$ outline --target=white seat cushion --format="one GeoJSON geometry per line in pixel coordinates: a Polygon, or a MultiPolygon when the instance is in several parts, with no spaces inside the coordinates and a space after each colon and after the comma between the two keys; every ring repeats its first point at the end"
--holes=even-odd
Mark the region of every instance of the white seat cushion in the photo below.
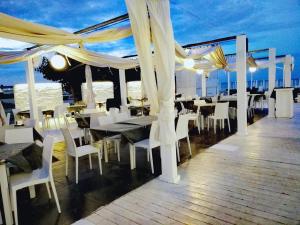
{"type": "Polygon", "coordinates": [[[83,146],[77,147],[77,151],[78,157],[93,153],[95,153],[100,152],[98,151],[100,150],[95,147],[91,145],[85,145],[83,146]]]}
{"type": "Polygon", "coordinates": [[[36,184],[42,183],[49,179],[49,175],[48,172],[42,169],[37,169],[35,170],[34,170],[30,173],[21,173],[10,176],[10,185],[12,189],[19,189],[30,186],[36,184]]]}

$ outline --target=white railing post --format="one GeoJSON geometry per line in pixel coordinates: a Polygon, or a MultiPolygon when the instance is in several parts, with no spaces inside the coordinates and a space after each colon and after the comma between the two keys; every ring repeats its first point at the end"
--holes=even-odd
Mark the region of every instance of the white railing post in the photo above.
{"type": "Polygon", "coordinates": [[[206,88],[206,75],[204,72],[201,76],[201,85],[202,95],[200,96],[205,97],[206,97],[207,93],[206,88]]]}
{"type": "Polygon", "coordinates": [[[270,98],[272,92],[275,87],[276,71],[276,49],[274,48],[270,48],[269,51],[269,76],[268,89],[268,93],[269,97],[268,104],[269,109],[268,110],[268,117],[275,117],[275,100],[272,98],[270,98]]]}
{"type": "Polygon", "coordinates": [[[284,82],[284,87],[291,87],[291,69],[292,59],[291,55],[287,55],[284,60],[284,68],[283,72],[284,74],[283,78],[284,82]]]}
{"type": "Polygon", "coordinates": [[[247,82],[247,75],[246,70],[247,66],[246,61],[247,60],[246,55],[246,36],[244,35],[240,35],[242,36],[237,36],[236,41],[236,50],[237,56],[236,60],[237,78],[237,106],[238,104],[237,111],[237,134],[240,135],[247,135],[247,109],[248,105],[247,100],[247,94],[246,90],[247,82]]]}

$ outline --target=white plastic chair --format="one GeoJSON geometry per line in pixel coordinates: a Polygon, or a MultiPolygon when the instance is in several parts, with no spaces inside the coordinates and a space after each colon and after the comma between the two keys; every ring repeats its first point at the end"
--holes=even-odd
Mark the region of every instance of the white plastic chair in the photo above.
{"type": "Polygon", "coordinates": [[[211,121],[213,121],[214,127],[214,132],[216,135],[216,129],[217,121],[219,120],[221,123],[221,128],[224,128],[224,122],[226,118],[228,124],[228,128],[229,132],[231,132],[229,116],[229,102],[225,102],[223,103],[216,103],[214,114],[214,115],[208,117],[208,128],[209,130],[210,122],[211,121]]]}
{"type": "Polygon", "coordinates": [[[113,116],[114,114],[118,114],[120,110],[118,109],[120,108],[111,107],[113,108],[109,108],[109,115],[113,116]]]}
{"type": "Polygon", "coordinates": [[[31,128],[35,127],[35,120],[34,119],[26,118],[24,121],[24,125],[27,127],[33,127],[31,128]]]}
{"type": "Polygon", "coordinates": [[[15,108],[17,109],[12,109],[13,114],[14,118],[14,124],[16,124],[16,123],[19,118],[18,113],[22,110],[15,108]]]}
{"type": "Polygon", "coordinates": [[[34,142],[33,137],[33,129],[29,127],[28,128],[22,127],[23,128],[9,129],[5,129],[5,143],[9,144],[26,143],[32,143],[34,142]]]}
{"type": "Polygon", "coordinates": [[[177,123],[176,130],[176,143],[177,155],[177,159],[180,163],[179,145],[179,141],[182,139],[186,138],[187,140],[189,151],[190,155],[192,155],[191,148],[190,144],[189,135],[188,123],[190,115],[188,114],[184,115],[180,115],[177,123]]]}
{"type": "Polygon", "coordinates": [[[70,132],[73,139],[79,139],[80,146],[82,146],[82,138],[84,138],[85,137],[83,129],[79,128],[77,125],[77,124],[71,126],[71,124],[70,124],[68,119],[65,114],[63,117],[66,125],[66,129],[67,127],[69,131],[70,132]]]}
{"type": "MultiPolygon", "coordinates": [[[[156,137],[158,129],[158,121],[153,121],[151,127],[150,132],[149,139],[145,139],[136,143],[135,143],[132,145],[134,154],[134,157],[136,154],[135,155],[136,149],[136,147],[142,148],[147,150],[147,159],[149,162],[149,158],[150,160],[152,174],[154,173],[154,169],[152,153],[152,149],[160,146],[160,142],[156,140],[155,136],[156,137]]],[[[134,159],[134,164],[136,164],[135,161],[136,161],[136,157],[135,156],[134,159]]]]}
{"type": "Polygon", "coordinates": [[[190,113],[185,115],[189,115],[188,118],[189,121],[193,121],[194,125],[197,127],[199,135],[200,133],[200,108],[198,105],[196,113],[190,113]]]}
{"type": "MultiPolygon", "coordinates": [[[[105,162],[108,162],[108,146],[109,142],[113,142],[114,146],[114,150],[117,155],[118,161],[120,161],[120,148],[121,136],[119,135],[113,135],[115,136],[105,137],[103,140],[104,152],[104,156],[105,162]]],[[[99,126],[104,126],[115,123],[114,122],[114,117],[110,115],[106,116],[104,116],[98,117],[98,120],[99,126]]]]}
{"type": "Polygon", "coordinates": [[[75,158],[75,166],[76,180],[76,184],[78,184],[78,160],[80,157],[88,155],[89,157],[89,161],[90,169],[92,169],[92,163],[91,154],[95,153],[98,155],[99,167],[100,174],[102,174],[102,166],[101,162],[102,156],[102,146],[99,146],[99,149],[91,145],[86,145],[78,147],[76,147],[75,143],[68,128],[62,128],[61,130],[63,134],[66,144],[67,149],[66,150],[66,176],[68,176],[68,155],[69,155],[75,158]]]}
{"type": "Polygon", "coordinates": [[[10,189],[12,206],[14,213],[15,224],[18,225],[18,219],[17,200],[17,196],[16,194],[18,190],[32,186],[40,184],[46,184],[47,189],[50,200],[51,198],[51,194],[49,184],[50,183],[53,193],[57,208],[58,212],[61,213],[61,210],[57,195],[52,173],[52,158],[54,143],[54,137],[50,136],[46,136],[43,143],[42,168],[34,170],[30,173],[21,173],[11,176],[9,184],[10,185],[10,189]]]}

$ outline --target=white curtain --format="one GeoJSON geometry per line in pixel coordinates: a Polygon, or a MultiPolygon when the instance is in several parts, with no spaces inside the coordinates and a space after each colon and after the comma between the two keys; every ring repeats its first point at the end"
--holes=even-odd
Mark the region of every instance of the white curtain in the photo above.
{"type": "Polygon", "coordinates": [[[170,18],[169,0],[126,0],[126,3],[130,19],[135,42],[140,64],[142,77],[144,84],[146,93],[150,101],[152,107],[152,111],[157,110],[158,114],[160,127],[159,138],[162,144],[175,144],[174,107],[175,83],[175,55],[173,31],[170,18]],[[151,38],[153,42],[154,52],[154,56],[152,60],[151,38]],[[155,65],[157,81],[157,88],[154,73],[154,65],[155,65]],[[157,104],[157,100],[159,103],[159,108],[152,104],[157,104]],[[150,15],[150,21],[148,16],[147,7],[150,15]],[[150,25],[152,37],[150,37],[150,25]]]}
{"type": "Polygon", "coordinates": [[[166,144],[173,144],[176,137],[174,119],[175,118],[174,111],[175,89],[175,55],[173,30],[170,18],[170,8],[168,0],[146,0],[150,16],[150,20],[152,35],[152,39],[154,47],[154,62],[157,76],[158,94],[159,103],[160,109],[159,113],[160,135],[160,141],[166,144]]]}
{"type": "Polygon", "coordinates": [[[38,44],[56,45],[76,43],[85,42],[89,43],[98,42],[103,42],[112,41],[120,39],[125,38],[132,35],[131,29],[129,25],[127,25],[120,27],[103,30],[91,33],[92,34],[75,34],[52,27],[34,23],[26,21],[7,15],[3,13],[0,13],[0,37],[31,43],[38,44]]]}
{"type": "Polygon", "coordinates": [[[147,6],[145,0],[125,0],[126,2],[127,8],[129,15],[131,26],[140,65],[141,71],[142,80],[144,84],[146,94],[150,103],[150,112],[152,115],[156,114],[159,110],[158,100],[157,95],[157,89],[154,70],[154,66],[152,58],[151,42],[150,31],[150,25],[148,17],[147,6]]]}
{"type": "Polygon", "coordinates": [[[84,49],[80,49],[66,46],[62,45],[58,45],[60,46],[49,47],[46,46],[29,50],[13,52],[0,52],[0,64],[8,64],[26,61],[29,57],[33,58],[49,52],[57,52],[82,63],[98,67],[111,67],[119,69],[127,69],[134,68],[138,66],[138,61],[135,59],[122,58],[104,54],[92,52],[84,49]]]}
{"type": "Polygon", "coordinates": [[[93,91],[92,74],[91,69],[89,65],[86,65],[85,68],[85,75],[87,87],[87,104],[88,108],[94,108],[96,107],[95,100],[95,96],[93,91]]]}

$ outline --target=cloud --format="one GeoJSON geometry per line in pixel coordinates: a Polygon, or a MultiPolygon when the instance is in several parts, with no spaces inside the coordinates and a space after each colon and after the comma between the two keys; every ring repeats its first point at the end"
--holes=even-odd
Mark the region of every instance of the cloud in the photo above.
{"type": "Polygon", "coordinates": [[[32,44],[24,42],[17,41],[9,39],[1,38],[0,39],[0,50],[22,50],[24,49],[32,46],[32,44]]]}

